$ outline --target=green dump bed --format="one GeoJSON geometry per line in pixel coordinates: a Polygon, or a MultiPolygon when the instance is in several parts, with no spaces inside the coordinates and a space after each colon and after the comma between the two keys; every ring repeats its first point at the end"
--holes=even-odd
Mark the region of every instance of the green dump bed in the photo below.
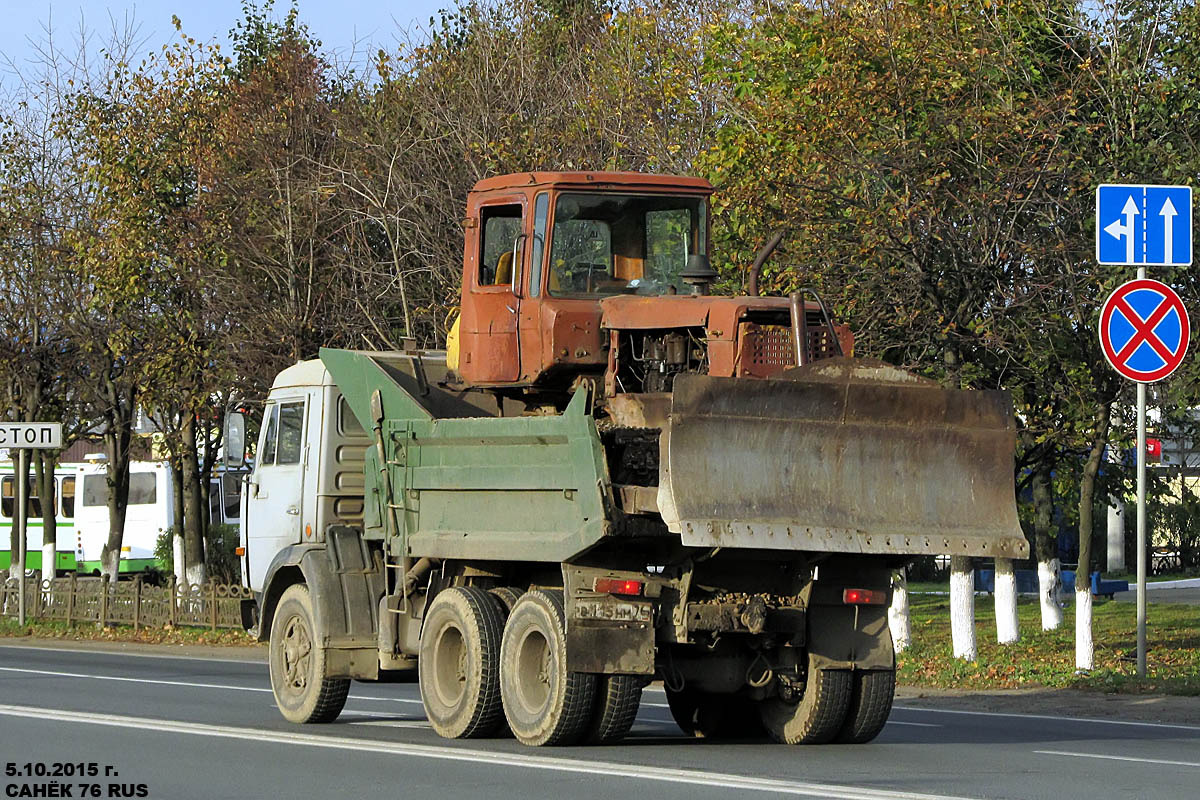
{"type": "Polygon", "coordinates": [[[364,496],[364,526],[367,537],[386,539],[391,554],[488,560],[565,561],[598,541],[606,532],[607,474],[601,444],[582,392],[578,392],[562,415],[501,417],[490,398],[479,393],[457,393],[436,384],[445,372],[444,361],[405,353],[373,353],[322,348],[320,357],[365,430],[381,433],[386,472],[380,471],[379,449],[368,450],[364,496]]]}

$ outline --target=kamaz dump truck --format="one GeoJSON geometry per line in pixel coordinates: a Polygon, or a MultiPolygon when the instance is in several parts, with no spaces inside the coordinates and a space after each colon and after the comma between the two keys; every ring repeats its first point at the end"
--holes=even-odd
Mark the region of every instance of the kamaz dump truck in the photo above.
{"type": "Polygon", "coordinates": [[[782,743],[867,742],[880,732],[892,706],[895,661],[886,618],[893,570],[920,554],[1021,557],[1028,551],[1015,515],[1011,403],[1003,393],[952,391],[882,363],[849,357],[852,339],[811,292],[780,298],[757,296],[758,256],[748,297],[710,296],[708,182],[634,173],[534,173],[484,179],[470,192],[466,214],[461,311],[446,352],[331,350],[280,373],[270,393],[245,500],[244,573],[256,596],[258,634],[268,641],[271,683],[280,712],[292,722],[332,721],[343,707],[351,679],[385,681],[417,675],[428,721],[445,738],[511,734],[527,745],[613,742],[629,731],[645,684],[661,679],[674,718],[684,731],[701,736],[769,735],[782,743]]]}

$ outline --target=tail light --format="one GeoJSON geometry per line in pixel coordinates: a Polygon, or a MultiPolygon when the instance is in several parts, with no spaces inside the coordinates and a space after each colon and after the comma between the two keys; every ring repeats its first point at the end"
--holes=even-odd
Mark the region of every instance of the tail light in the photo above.
{"type": "Polygon", "coordinates": [[[881,590],[875,590],[856,588],[852,588],[843,590],[843,601],[845,604],[858,605],[881,605],[885,603],[886,599],[886,592],[881,590]]]}
{"type": "Polygon", "coordinates": [[[640,596],[643,591],[643,583],[635,580],[627,580],[612,578],[595,578],[593,588],[596,592],[630,596],[640,596]]]}

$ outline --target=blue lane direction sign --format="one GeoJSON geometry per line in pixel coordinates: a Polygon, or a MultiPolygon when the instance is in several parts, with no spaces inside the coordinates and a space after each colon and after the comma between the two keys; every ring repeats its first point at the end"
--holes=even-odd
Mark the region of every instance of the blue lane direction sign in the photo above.
{"type": "Polygon", "coordinates": [[[1161,282],[1149,279],[1136,279],[1121,285],[1107,299],[1101,309],[1099,332],[1102,349],[1108,361],[1124,378],[1141,383],[1152,383],[1166,378],[1182,363],[1189,343],[1190,327],[1187,312],[1178,294],[1161,282]]]}
{"type": "Polygon", "coordinates": [[[1146,185],[1105,185],[1097,186],[1096,211],[1096,257],[1099,264],[1163,266],[1183,266],[1192,264],[1192,188],[1184,186],[1146,185]]]}

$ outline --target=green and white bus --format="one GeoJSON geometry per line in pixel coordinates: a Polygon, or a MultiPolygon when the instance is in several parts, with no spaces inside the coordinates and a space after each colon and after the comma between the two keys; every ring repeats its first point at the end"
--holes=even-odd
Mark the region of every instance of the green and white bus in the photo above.
{"type": "MultiPolygon", "coordinates": [[[[165,462],[133,461],[130,465],[129,498],[118,571],[122,574],[140,573],[152,568],[161,568],[154,556],[157,540],[163,532],[175,526],[174,485],[170,466],[165,462]]],[[[99,459],[74,467],[79,494],[75,519],[77,568],[80,573],[98,575],[101,571],[101,553],[109,532],[108,493],[105,462],[99,459]]],[[[220,473],[212,477],[209,490],[211,521],[215,523],[238,524],[240,515],[241,473],[220,473]]]]}
{"type": "MultiPolygon", "coordinates": [[[[55,496],[50,500],[54,505],[56,520],[56,546],[57,554],[56,573],[76,571],[76,555],[79,544],[75,525],[78,464],[59,464],[55,470],[55,496]]],[[[17,487],[12,462],[0,462],[0,552],[0,575],[6,575],[11,564],[17,556],[9,551],[16,507],[17,487]]],[[[28,508],[29,514],[26,535],[26,570],[41,570],[43,555],[43,508],[31,468],[29,479],[28,508]]]]}

